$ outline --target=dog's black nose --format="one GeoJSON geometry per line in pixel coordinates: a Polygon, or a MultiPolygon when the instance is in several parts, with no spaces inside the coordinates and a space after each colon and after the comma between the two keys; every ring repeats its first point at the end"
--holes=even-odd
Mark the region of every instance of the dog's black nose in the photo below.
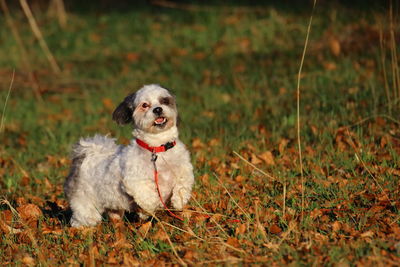
{"type": "Polygon", "coordinates": [[[153,109],[153,113],[155,113],[157,115],[161,115],[163,111],[164,110],[160,107],[157,107],[153,109]]]}

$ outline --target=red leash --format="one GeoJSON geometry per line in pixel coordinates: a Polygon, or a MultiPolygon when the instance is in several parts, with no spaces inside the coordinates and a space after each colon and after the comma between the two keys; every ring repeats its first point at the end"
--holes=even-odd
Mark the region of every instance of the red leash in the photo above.
{"type": "Polygon", "coordinates": [[[172,148],[176,145],[175,141],[167,143],[158,147],[152,147],[150,146],[146,143],[139,139],[136,139],[137,144],[143,148],[149,150],[152,154],[151,160],[153,164],[154,170],[154,178],[159,198],[164,207],[172,217],[176,218],[182,221],[184,221],[184,219],[177,215],[172,212],[167,206],[163,200],[160,189],[159,185],[158,172],[156,164],[157,157],[157,153],[167,151],[167,150],[172,148]]]}
{"type": "Polygon", "coordinates": [[[163,200],[162,197],[159,185],[158,178],[158,170],[157,172],[156,162],[157,156],[154,152],[152,155],[152,160],[154,168],[154,176],[155,182],[157,189],[157,190],[160,200],[164,207],[172,217],[174,217],[182,221],[184,221],[184,219],[173,213],[167,206],[163,200]]]}

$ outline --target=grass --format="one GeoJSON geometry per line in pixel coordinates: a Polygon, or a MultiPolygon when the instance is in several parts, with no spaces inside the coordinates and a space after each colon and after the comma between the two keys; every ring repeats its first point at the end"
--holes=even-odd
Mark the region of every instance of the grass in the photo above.
{"type": "Polygon", "coordinates": [[[312,6],[279,4],[244,5],[240,2],[235,4],[191,4],[192,9],[167,8],[146,4],[113,8],[70,5],[67,28],[63,29],[53,20],[36,11],[35,16],[46,41],[62,70],[60,75],[54,74],[22,13],[15,9],[11,12],[26,47],[40,93],[39,99],[30,82],[19,51],[3,17],[1,17],[0,82],[0,111],[6,101],[14,68],[15,77],[4,115],[4,131],[0,133],[0,193],[18,212],[12,216],[9,205],[2,205],[0,212],[1,247],[0,261],[8,265],[115,264],[228,264],[331,265],[338,263],[350,265],[395,264],[399,259],[400,224],[398,180],[400,175],[398,99],[388,100],[388,90],[393,97],[397,89],[392,73],[393,44],[386,6],[375,3],[363,8],[339,3],[317,3],[302,73],[300,113],[305,193],[303,214],[296,130],[296,96],[297,74],[312,6]],[[106,217],[102,224],[92,229],[76,230],[68,226],[68,210],[62,188],[70,164],[68,157],[71,145],[82,136],[109,133],[125,144],[131,137],[129,127],[120,128],[111,121],[111,113],[124,96],[147,83],[159,83],[174,90],[181,116],[180,135],[191,151],[197,181],[184,223],[179,222],[160,211],[152,224],[138,221],[131,214],[122,222],[110,222],[106,217]],[[40,215],[23,212],[28,203],[41,209],[40,215]],[[22,233],[11,233],[7,225],[19,229],[22,233]],[[382,61],[387,65],[384,79],[382,61]],[[380,30],[385,41],[380,40],[380,30]]]}

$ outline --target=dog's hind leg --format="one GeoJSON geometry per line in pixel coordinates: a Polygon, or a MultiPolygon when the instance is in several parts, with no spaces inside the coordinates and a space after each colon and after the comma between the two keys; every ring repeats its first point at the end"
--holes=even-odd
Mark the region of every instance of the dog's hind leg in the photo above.
{"type": "Polygon", "coordinates": [[[83,194],[77,194],[71,198],[70,203],[71,208],[73,213],[72,215],[71,222],[70,221],[72,227],[87,226],[93,226],[100,222],[102,218],[101,214],[105,211],[100,209],[93,203],[93,200],[89,199],[83,194]]]}
{"type": "Polygon", "coordinates": [[[124,210],[107,210],[108,217],[112,220],[110,221],[121,221],[123,217],[124,213],[124,210]]]}

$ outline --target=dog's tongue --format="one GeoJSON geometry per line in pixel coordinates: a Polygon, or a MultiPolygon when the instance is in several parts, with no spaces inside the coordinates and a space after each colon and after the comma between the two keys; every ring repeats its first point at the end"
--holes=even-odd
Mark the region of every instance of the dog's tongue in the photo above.
{"type": "Polygon", "coordinates": [[[160,117],[156,119],[155,122],[160,124],[161,123],[165,122],[164,121],[164,118],[162,117],[160,117]]]}

